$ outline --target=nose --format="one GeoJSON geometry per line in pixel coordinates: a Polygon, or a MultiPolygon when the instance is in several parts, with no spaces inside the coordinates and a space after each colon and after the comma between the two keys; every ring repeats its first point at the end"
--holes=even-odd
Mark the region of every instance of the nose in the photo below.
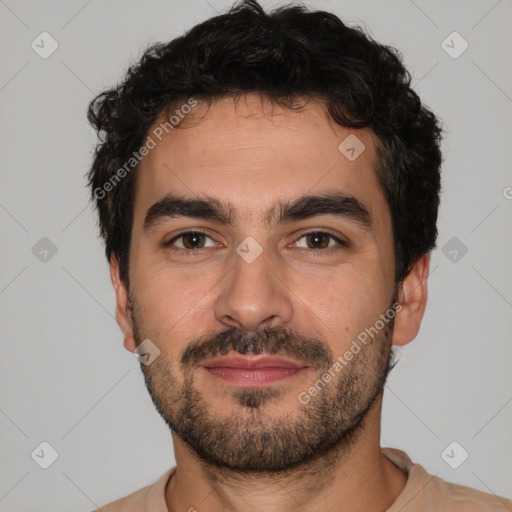
{"type": "Polygon", "coordinates": [[[214,311],[216,319],[225,325],[251,331],[266,327],[285,326],[290,322],[293,316],[293,304],[291,298],[291,292],[285,283],[287,279],[276,260],[272,261],[267,250],[263,250],[260,256],[250,263],[236,253],[232,269],[221,282],[222,287],[215,303],[214,311]]]}

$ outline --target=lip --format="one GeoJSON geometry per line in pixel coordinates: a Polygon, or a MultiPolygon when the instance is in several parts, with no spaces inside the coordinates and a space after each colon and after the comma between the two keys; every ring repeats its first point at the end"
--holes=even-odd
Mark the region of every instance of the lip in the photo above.
{"type": "Polygon", "coordinates": [[[262,387],[291,377],[296,375],[307,368],[307,367],[293,360],[276,357],[262,356],[257,357],[231,355],[215,359],[203,364],[203,368],[211,375],[224,381],[237,386],[246,387],[262,387]]]}
{"type": "Polygon", "coordinates": [[[306,368],[306,366],[293,360],[279,357],[267,356],[252,356],[230,355],[214,359],[202,364],[202,366],[208,369],[213,368],[232,368],[249,370],[270,368],[299,369],[306,368]]]}

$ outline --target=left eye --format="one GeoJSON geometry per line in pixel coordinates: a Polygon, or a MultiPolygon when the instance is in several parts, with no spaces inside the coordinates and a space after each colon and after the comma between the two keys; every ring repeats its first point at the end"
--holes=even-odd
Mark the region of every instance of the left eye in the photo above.
{"type": "Polygon", "coordinates": [[[319,231],[313,231],[302,235],[295,244],[297,247],[300,240],[306,239],[306,249],[313,249],[317,250],[322,249],[328,249],[336,245],[337,242],[338,245],[347,246],[344,242],[330,233],[319,231]],[[309,247],[308,244],[314,245],[313,247],[309,247]],[[330,245],[331,242],[335,242],[333,245],[330,245]]]}

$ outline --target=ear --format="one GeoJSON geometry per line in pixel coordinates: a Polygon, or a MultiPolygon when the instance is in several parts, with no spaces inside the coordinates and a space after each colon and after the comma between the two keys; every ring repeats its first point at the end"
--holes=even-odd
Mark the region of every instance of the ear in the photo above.
{"type": "Polygon", "coordinates": [[[396,313],[392,344],[400,346],[405,345],[411,341],[417,336],[426,306],[427,300],[427,278],[429,273],[430,257],[430,253],[426,253],[416,262],[410,272],[399,286],[398,291],[398,301],[402,308],[396,313]]]}
{"type": "Polygon", "coordinates": [[[134,352],[136,345],[134,337],[132,320],[131,319],[131,313],[128,301],[128,292],[125,285],[120,278],[119,263],[118,257],[112,254],[110,264],[110,271],[111,279],[116,295],[116,320],[124,335],[124,346],[129,352],[134,352]]]}

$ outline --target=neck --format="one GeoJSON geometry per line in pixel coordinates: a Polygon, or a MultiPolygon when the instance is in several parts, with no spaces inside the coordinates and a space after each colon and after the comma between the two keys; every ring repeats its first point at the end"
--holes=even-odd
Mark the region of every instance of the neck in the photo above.
{"type": "Polygon", "coordinates": [[[210,512],[237,511],[295,512],[298,505],[309,512],[343,511],[354,512],[384,511],[394,502],[406,484],[407,476],[380,452],[380,420],[382,401],[382,394],[374,403],[368,412],[354,443],[347,447],[337,448],[301,466],[280,474],[245,474],[207,465],[202,461],[173,433],[174,448],[177,468],[166,489],[166,502],[169,510],[206,510],[210,512]]]}

